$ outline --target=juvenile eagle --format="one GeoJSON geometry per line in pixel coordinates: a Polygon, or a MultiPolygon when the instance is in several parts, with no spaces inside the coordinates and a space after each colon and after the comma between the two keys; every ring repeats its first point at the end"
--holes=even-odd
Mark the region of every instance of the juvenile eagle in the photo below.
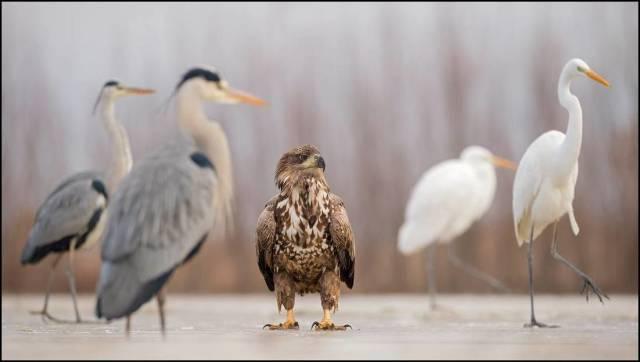
{"type": "Polygon", "coordinates": [[[350,288],[354,286],[355,252],[354,237],[342,199],[331,192],[324,175],[325,163],[317,148],[311,145],[304,145],[295,148],[284,154],[279,160],[276,171],[275,181],[280,193],[269,200],[258,219],[256,249],[259,268],[269,289],[275,291],[279,311],[283,305],[287,312],[286,322],[275,325],[271,324],[264,325],[272,329],[297,329],[299,325],[294,317],[295,294],[319,292],[324,315],[320,322],[314,322],[312,326],[322,330],[345,330],[349,325],[337,326],[332,322],[330,312],[337,310],[340,293],[340,280],[350,288]]]}

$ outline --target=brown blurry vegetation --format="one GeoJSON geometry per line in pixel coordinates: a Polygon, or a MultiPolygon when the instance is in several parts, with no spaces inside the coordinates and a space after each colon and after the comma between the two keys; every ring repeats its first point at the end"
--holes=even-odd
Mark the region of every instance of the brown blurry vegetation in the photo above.
{"type": "MultiPolygon", "coordinates": [[[[129,131],[135,163],[175,134],[173,110],[157,111],[186,67],[204,62],[216,65],[232,84],[270,100],[270,107],[261,109],[208,105],[208,115],[221,121],[228,133],[235,167],[236,199],[236,229],[224,240],[210,240],[192,262],[180,269],[169,285],[172,292],[258,292],[267,291],[256,265],[253,228],[264,203],[276,192],[272,176],[279,155],[296,144],[315,143],[323,153],[332,190],[344,198],[357,240],[356,292],[426,292],[425,260],[422,252],[406,258],[396,250],[396,237],[411,189],[422,173],[437,162],[457,156],[466,145],[483,144],[499,155],[518,160],[535,137],[550,129],[565,130],[568,116],[555,97],[558,74],[566,60],[580,56],[613,83],[609,91],[587,80],[577,80],[572,87],[582,102],[584,120],[583,143],[574,206],[581,232],[574,237],[565,218],[559,226],[560,252],[590,275],[606,293],[638,291],[638,29],[637,4],[590,4],[451,5],[439,4],[349,4],[157,5],[152,8],[141,5],[4,5],[2,17],[2,291],[42,292],[47,278],[48,258],[38,266],[21,267],[18,259],[39,204],[64,176],[89,168],[104,169],[109,163],[109,143],[99,123],[88,115],[92,100],[103,81],[114,76],[135,85],[156,87],[161,94],[153,99],[121,101],[117,113],[129,131]],[[135,27],[127,20],[146,19],[147,25],[135,27]]],[[[498,169],[498,186],[491,210],[453,244],[464,260],[501,279],[518,293],[527,291],[525,250],[516,247],[511,214],[512,173],[498,169]]],[[[578,292],[581,285],[576,275],[552,258],[549,252],[551,233],[548,229],[535,244],[536,292],[578,292]]],[[[446,259],[446,245],[438,248],[437,285],[442,292],[464,293],[491,292],[487,287],[456,270],[446,259]]],[[[80,292],[93,292],[99,271],[98,246],[75,259],[80,292]]],[[[54,290],[67,291],[66,280],[60,268],[54,290]]]]}

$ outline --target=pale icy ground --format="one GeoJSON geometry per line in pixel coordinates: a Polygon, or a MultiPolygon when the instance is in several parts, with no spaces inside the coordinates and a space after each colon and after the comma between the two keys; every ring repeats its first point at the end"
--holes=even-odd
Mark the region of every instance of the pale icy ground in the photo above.
{"type": "MultiPolygon", "coordinates": [[[[532,359],[549,358],[572,359],[638,359],[638,297],[615,295],[604,306],[592,299],[588,304],[581,296],[539,296],[535,299],[539,321],[560,324],[560,329],[522,329],[529,316],[528,296],[448,295],[439,297],[440,310],[429,312],[427,297],[422,295],[343,295],[341,306],[334,319],[336,323],[350,323],[355,330],[330,332],[310,332],[309,326],[321,317],[318,295],[309,295],[297,300],[297,318],[301,326],[300,331],[268,331],[260,329],[264,323],[281,321],[285,316],[277,314],[273,295],[208,295],[204,296],[168,295],[168,333],[165,340],[160,335],[155,303],[146,304],[132,319],[133,332],[129,340],[125,337],[123,319],[107,324],[66,325],[43,323],[39,316],[28,315],[28,310],[40,309],[42,295],[6,295],[2,296],[2,359],[142,358],[151,359],[225,358],[248,359],[280,359],[295,358],[318,359],[354,358],[363,359],[532,359]]],[[[56,295],[50,302],[50,312],[59,317],[71,318],[73,314],[70,296],[56,295]]],[[[83,296],[80,302],[81,313],[87,319],[93,319],[93,296],[83,296]]]]}

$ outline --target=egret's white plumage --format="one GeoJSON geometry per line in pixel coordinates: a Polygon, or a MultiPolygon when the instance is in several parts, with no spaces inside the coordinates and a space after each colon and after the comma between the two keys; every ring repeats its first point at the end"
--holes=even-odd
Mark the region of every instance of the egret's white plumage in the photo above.
{"type": "Polygon", "coordinates": [[[549,224],[562,217],[565,213],[569,214],[572,231],[576,236],[579,232],[579,227],[576,221],[572,205],[574,197],[574,190],[578,174],[578,164],[577,160],[568,177],[564,179],[554,179],[551,171],[555,156],[566,137],[561,131],[553,130],[541,135],[530,145],[519,164],[514,181],[513,196],[513,213],[517,239],[519,247],[529,240],[532,223],[535,220],[533,239],[537,238],[549,224]]]}
{"type": "MultiPolygon", "coordinates": [[[[488,210],[493,200],[496,186],[495,166],[515,169],[515,165],[509,161],[493,155],[489,150],[479,146],[471,146],[463,150],[459,159],[448,160],[440,163],[427,170],[414,188],[406,208],[404,224],[400,228],[398,236],[398,249],[405,254],[410,254],[437,241],[448,243],[463,233],[488,210]]],[[[501,282],[469,265],[458,257],[450,246],[448,256],[453,265],[460,268],[468,274],[487,283],[497,290],[509,291],[501,282]]],[[[436,307],[435,297],[436,291],[435,284],[434,253],[433,246],[429,252],[428,265],[429,289],[431,309],[436,307]]]]}
{"type": "Polygon", "coordinates": [[[473,222],[477,220],[487,211],[493,200],[496,184],[496,178],[493,160],[497,159],[491,152],[484,148],[477,146],[466,147],[459,159],[448,160],[440,163],[425,172],[415,187],[408,202],[405,215],[405,221],[399,232],[398,246],[401,252],[408,254],[416,251],[436,241],[449,242],[467,230],[473,222]]]}
{"type": "MultiPolygon", "coordinates": [[[[555,130],[549,131],[541,135],[528,147],[519,164],[514,181],[513,192],[513,218],[516,237],[519,246],[526,242],[532,243],[545,229],[550,224],[554,224],[554,232],[551,250],[553,257],[568,266],[584,280],[583,291],[587,289],[587,300],[589,291],[593,291],[602,302],[602,296],[607,297],[593,282],[591,278],[561,256],[557,249],[555,226],[561,217],[568,213],[572,231],[576,236],[579,232],[579,228],[572,205],[578,173],[578,158],[581,150],[582,136],[582,111],[579,100],[570,90],[571,81],[584,75],[608,87],[608,82],[588,66],[583,60],[575,58],[567,62],[562,71],[558,82],[557,93],[559,103],[570,113],[566,134],[555,130]]],[[[536,321],[533,304],[533,286],[531,244],[529,244],[528,252],[529,282],[531,305],[531,322],[525,326],[547,327],[536,321]]]]}
{"type": "Polygon", "coordinates": [[[609,85],[581,59],[572,59],[564,67],[560,77],[557,90],[559,102],[569,113],[569,120],[566,135],[556,130],[549,131],[541,135],[528,147],[519,164],[514,181],[513,196],[513,213],[516,236],[519,245],[529,240],[532,225],[535,225],[533,239],[537,238],[547,226],[568,213],[573,233],[577,235],[579,231],[572,205],[578,173],[578,158],[580,153],[582,140],[582,111],[578,98],[570,92],[571,81],[580,76],[587,76],[604,84],[609,85]]]}

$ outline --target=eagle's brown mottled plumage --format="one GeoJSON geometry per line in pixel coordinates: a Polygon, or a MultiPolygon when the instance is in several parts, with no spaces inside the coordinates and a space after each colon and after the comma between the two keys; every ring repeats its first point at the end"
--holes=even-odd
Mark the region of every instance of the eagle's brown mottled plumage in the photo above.
{"type": "Polygon", "coordinates": [[[304,145],[293,149],[282,156],[277,166],[275,180],[280,192],[268,201],[258,220],[256,249],[259,268],[269,289],[276,292],[278,308],[293,309],[296,293],[301,294],[320,291],[323,310],[333,310],[337,309],[340,292],[340,281],[345,282],[349,288],[353,288],[355,263],[355,253],[354,238],[344,205],[340,197],[332,193],[324,176],[324,162],[316,146],[304,145]]]}

